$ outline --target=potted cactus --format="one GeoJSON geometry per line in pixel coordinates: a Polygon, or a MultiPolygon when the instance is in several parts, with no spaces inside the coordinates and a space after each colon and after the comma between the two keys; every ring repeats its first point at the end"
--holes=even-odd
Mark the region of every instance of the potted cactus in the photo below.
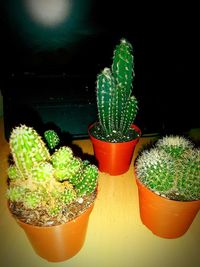
{"type": "Polygon", "coordinates": [[[138,187],[140,210],[140,216],[142,221],[155,235],[166,238],[176,238],[182,236],[188,230],[200,208],[200,151],[191,140],[182,136],[174,135],[170,135],[161,138],[152,146],[141,151],[136,159],[135,164],[136,183],[138,187]]]}
{"type": "Polygon", "coordinates": [[[98,170],[96,166],[91,164],[86,160],[82,160],[74,156],[70,147],[66,146],[55,148],[58,145],[59,139],[56,133],[51,130],[45,132],[44,140],[33,128],[25,125],[20,125],[13,129],[10,136],[9,143],[11,152],[12,160],[8,168],[8,188],[7,193],[9,210],[19,224],[24,230],[37,254],[49,261],[62,261],[72,257],[80,250],[84,243],[89,217],[92,210],[97,193],[97,186],[98,170]]]}
{"type": "Polygon", "coordinates": [[[115,48],[113,56],[113,60],[111,68],[104,68],[97,76],[97,91],[96,91],[98,115],[98,121],[93,124],[89,127],[89,135],[93,145],[94,153],[99,165],[99,170],[110,174],[111,175],[119,175],[125,173],[129,168],[135,146],[137,143],[141,134],[140,129],[135,125],[133,123],[137,114],[138,108],[138,102],[136,98],[132,93],[132,88],[134,75],[134,64],[132,50],[132,45],[125,39],[121,39],[119,44],[115,48]]]}

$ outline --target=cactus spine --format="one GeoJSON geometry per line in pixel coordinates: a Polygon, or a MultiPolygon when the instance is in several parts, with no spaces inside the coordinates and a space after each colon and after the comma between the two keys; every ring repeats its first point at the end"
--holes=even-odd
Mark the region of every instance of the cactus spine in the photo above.
{"type": "Polygon", "coordinates": [[[97,100],[98,114],[100,126],[101,130],[99,136],[102,140],[113,142],[118,142],[126,140],[128,131],[129,131],[131,125],[135,119],[138,109],[138,104],[137,99],[133,96],[131,96],[132,90],[132,86],[134,75],[134,64],[132,52],[132,46],[126,39],[121,39],[120,44],[116,46],[113,56],[113,62],[111,68],[104,68],[102,72],[97,76],[97,100]]]}
{"type": "Polygon", "coordinates": [[[178,136],[166,136],[157,141],[154,147],[149,150],[145,150],[140,154],[136,160],[136,174],[140,181],[150,189],[158,194],[170,199],[185,201],[196,200],[200,199],[200,150],[194,147],[194,145],[190,141],[185,138],[178,136]]]}

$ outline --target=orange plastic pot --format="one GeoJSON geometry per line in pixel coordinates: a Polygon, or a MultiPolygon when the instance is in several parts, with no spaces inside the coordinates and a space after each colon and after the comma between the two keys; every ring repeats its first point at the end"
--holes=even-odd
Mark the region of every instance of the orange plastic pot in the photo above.
{"type": "Polygon", "coordinates": [[[160,237],[167,238],[177,238],[185,234],[189,228],[193,221],[200,208],[200,200],[194,201],[180,201],[170,200],[160,196],[154,193],[148,189],[137,179],[136,181],[138,189],[139,201],[140,213],[140,217],[144,225],[152,231],[156,235],[160,237]]]}
{"type": "Polygon", "coordinates": [[[28,224],[24,223],[17,219],[18,224],[22,227],[26,234],[33,248],[38,255],[43,258],[51,262],[57,262],[64,261],[72,257],[78,253],[82,247],[84,243],[88,224],[89,216],[93,208],[94,204],[89,207],[86,211],[74,220],[66,223],[55,226],[49,226],[45,227],[35,226],[28,224]]]}
{"type": "Polygon", "coordinates": [[[130,126],[135,129],[139,134],[139,137],[138,137],[133,140],[126,142],[112,143],[100,140],[91,135],[90,130],[93,126],[95,124],[92,124],[89,128],[89,136],[91,141],[92,141],[94,153],[96,159],[98,163],[98,167],[101,172],[103,172],[107,173],[111,175],[120,175],[128,171],[132,158],[135,147],[138,142],[141,135],[141,130],[135,125],[130,126]]]}

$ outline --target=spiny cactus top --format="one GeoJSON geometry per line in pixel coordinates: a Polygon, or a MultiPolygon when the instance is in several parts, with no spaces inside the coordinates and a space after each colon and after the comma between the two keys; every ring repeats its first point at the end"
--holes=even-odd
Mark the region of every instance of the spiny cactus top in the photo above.
{"type": "Polygon", "coordinates": [[[50,154],[43,140],[42,139],[34,129],[25,125],[22,125],[18,127],[15,127],[11,133],[9,142],[12,155],[16,166],[19,172],[23,178],[27,178],[31,175],[31,171],[32,167],[40,162],[47,161],[50,159],[50,154]]]}
{"type": "Polygon", "coordinates": [[[111,68],[104,68],[97,76],[97,103],[99,123],[95,125],[94,129],[92,129],[92,134],[99,139],[111,142],[121,142],[133,139],[139,135],[131,129],[131,125],[134,121],[137,114],[138,108],[138,103],[136,98],[132,94],[132,90],[134,74],[134,62],[132,50],[132,45],[125,39],[121,39],[119,44],[116,47],[113,54],[113,62],[111,68]]]}
{"type": "Polygon", "coordinates": [[[200,150],[194,147],[194,144],[189,140],[183,137],[179,136],[167,136],[158,140],[156,144],[150,150],[145,150],[137,157],[135,165],[136,174],[139,180],[151,190],[158,194],[170,199],[185,201],[196,200],[200,199],[200,150]]]}
{"type": "Polygon", "coordinates": [[[45,213],[50,217],[63,218],[64,211],[67,211],[67,205],[82,201],[95,192],[97,186],[98,168],[87,161],[82,161],[81,159],[74,156],[71,148],[64,146],[56,149],[52,155],[50,155],[45,143],[36,131],[32,128],[25,125],[21,125],[14,128],[11,134],[9,142],[13,159],[14,162],[8,167],[9,187],[7,193],[8,198],[11,202],[20,204],[20,208],[30,210],[42,210],[42,214],[45,213]]]}
{"type": "Polygon", "coordinates": [[[194,146],[191,141],[181,136],[166,136],[159,140],[158,141],[156,145],[159,148],[164,150],[168,153],[176,157],[178,157],[186,150],[190,148],[192,149],[194,146]]]}

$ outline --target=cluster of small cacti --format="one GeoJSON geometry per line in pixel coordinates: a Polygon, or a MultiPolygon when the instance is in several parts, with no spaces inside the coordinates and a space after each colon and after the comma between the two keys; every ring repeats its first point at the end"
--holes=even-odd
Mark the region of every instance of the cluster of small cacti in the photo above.
{"type": "MultiPolygon", "coordinates": [[[[9,186],[7,194],[8,198],[10,201],[23,203],[24,207],[30,209],[40,208],[46,210],[50,216],[60,212],[66,205],[71,203],[76,200],[80,202],[80,198],[90,194],[96,190],[98,174],[98,168],[87,161],[82,161],[81,159],[74,156],[70,147],[63,146],[55,150],[52,155],[49,152],[45,143],[36,131],[32,128],[25,125],[18,126],[20,127],[15,127],[11,133],[9,143],[14,163],[8,167],[9,186]]],[[[57,139],[53,141],[57,145],[58,143],[57,137],[52,131],[51,133],[57,139]]],[[[52,138],[50,138],[51,148],[55,147],[52,143],[52,138]]]]}
{"type": "Polygon", "coordinates": [[[134,75],[134,61],[132,53],[132,45],[125,39],[121,39],[120,44],[116,46],[113,56],[113,62],[111,68],[104,68],[102,72],[97,76],[97,102],[99,123],[93,133],[99,139],[111,142],[117,142],[126,141],[131,136],[127,133],[134,130],[131,130],[131,125],[134,121],[138,110],[138,103],[136,98],[132,94],[132,86],[134,75]]]}
{"type": "Polygon", "coordinates": [[[135,169],[137,178],[146,186],[151,190],[158,194],[170,199],[185,201],[196,200],[200,199],[200,150],[194,146],[194,144],[189,140],[183,137],[179,136],[167,136],[158,140],[152,148],[148,150],[148,149],[141,152],[136,160],[135,165],[135,169]]]}

